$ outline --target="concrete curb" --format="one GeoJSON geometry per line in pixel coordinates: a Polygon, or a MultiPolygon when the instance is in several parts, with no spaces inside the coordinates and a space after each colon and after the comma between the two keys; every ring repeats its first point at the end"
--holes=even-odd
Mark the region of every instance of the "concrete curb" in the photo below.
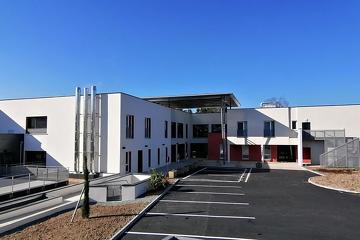
{"type": "Polygon", "coordinates": [[[144,216],[147,211],[148,211],[166,194],[176,185],[179,180],[180,179],[177,179],[174,184],[171,185],[166,188],[163,193],[156,198],[151,202],[137,215],[121,229],[114,234],[109,240],[114,240],[121,239],[129,229],[135,225],[140,219],[140,218],[144,216]]]}
{"type": "Polygon", "coordinates": [[[309,178],[308,181],[308,183],[312,184],[312,185],[323,188],[330,190],[341,192],[349,193],[354,194],[360,194],[360,192],[354,191],[338,188],[331,187],[319,184],[314,182],[309,178]]]}
{"type": "Polygon", "coordinates": [[[303,169],[307,171],[321,176],[325,176],[325,174],[323,174],[317,171],[309,169],[305,167],[302,167],[303,169]]]}

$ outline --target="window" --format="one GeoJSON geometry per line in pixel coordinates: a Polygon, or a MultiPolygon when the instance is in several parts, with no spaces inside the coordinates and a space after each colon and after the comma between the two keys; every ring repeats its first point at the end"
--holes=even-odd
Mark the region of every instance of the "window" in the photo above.
{"type": "Polygon", "coordinates": [[[148,149],[148,166],[150,169],[151,165],[151,149],[148,149]]]}
{"type": "Polygon", "coordinates": [[[271,160],[271,147],[268,145],[264,145],[264,154],[263,152],[264,156],[264,160],[268,160],[267,161],[271,160]]]}
{"type": "Polygon", "coordinates": [[[249,146],[247,145],[243,145],[242,148],[242,160],[249,160],[249,146]]]}
{"type": "Polygon", "coordinates": [[[37,117],[27,117],[26,120],[26,133],[30,133],[34,134],[41,133],[47,133],[47,117],[45,116],[41,116],[37,117]]]}
{"type": "Polygon", "coordinates": [[[160,148],[158,148],[157,151],[157,157],[158,165],[160,165],[160,148]]]}
{"type": "Polygon", "coordinates": [[[241,121],[243,122],[238,122],[237,131],[237,137],[247,137],[248,133],[247,135],[247,121],[241,121]]]}
{"type": "Polygon", "coordinates": [[[25,164],[28,165],[37,165],[46,166],[46,152],[44,151],[26,151],[25,154],[25,164]]]}
{"type": "Polygon", "coordinates": [[[186,138],[188,138],[188,124],[186,124],[185,133],[186,131],[186,138]]]}
{"type": "Polygon", "coordinates": [[[177,137],[179,138],[183,138],[183,123],[178,123],[177,126],[177,137]]]}
{"type": "Polygon", "coordinates": [[[212,124],[211,127],[211,132],[214,133],[221,133],[221,124],[212,124]]]}
{"type": "Polygon", "coordinates": [[[168,138],[168,121],[165,121],[165,126],[164,124],[165,130],[165,138],[168,138]]]}
{"type": "Polygon", "coordinates": [[[273,121],[265,121],[264,124],[264,137],[275,137],[275,122],[273,121]]]}
{"type": "Polygon", "coordinates": [[[167,164],[168,160],[168,147],[166,147],[165,150],[166,150],[165,157],[165,161],[167,164]]]}
{"type": "Polygon", "coordinates": [[[311,123],[309,122],[303,122],[302,125],[302,129],[305,130],[311,130],[311,123]]]}
{"type": "Polygon", "coordinates": [[[198,125],[193,125],[193,137],[196,138],[206,138],[208,135],[208,125],[206,124],[196,124],[198,125]]]}
{"type": "Polygon", "coordinates": [[[131,171],[131,152],[129,151],[130,152],[126,152],[126,158],[125,167],[126,173],[132,172],[131,171]]]}
{"type": "Polygon", "coordinates": [[[151,138],[151,118],[145,118],[145,138],[151,138]]]}
{"type": "Polygon", "coordinates": [[[126,138],[131,139],[135,138],[134,137],[134,116],[132,115],[127,115],[126,118],[126,138]]]}
{"type": "Polygon", "coordinates": [[[176,122],[172,122],[171,125],[171,138],[176,138],[176,122]]]}
{"type": "Polygon", "coordinates": [[[292,129],[297,129],[297,121],[292,121],[292,129]]]}

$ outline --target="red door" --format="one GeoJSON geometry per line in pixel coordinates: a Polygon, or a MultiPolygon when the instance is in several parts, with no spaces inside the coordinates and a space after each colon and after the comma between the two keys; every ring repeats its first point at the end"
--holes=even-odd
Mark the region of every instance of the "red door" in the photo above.
{"type": "Polygon", "coordinates": [[[304,147],[303,150],[303,163],[306,164],[311,164],[311,148],[309,147],[304,147]]]}

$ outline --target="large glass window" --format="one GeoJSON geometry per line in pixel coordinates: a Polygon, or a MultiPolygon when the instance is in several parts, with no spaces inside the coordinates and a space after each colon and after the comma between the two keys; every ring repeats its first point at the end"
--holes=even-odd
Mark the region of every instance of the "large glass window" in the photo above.
{"type": "Polygon", "coordinates": [[[186,124],[185,133],[186,131],[186,136],[184,137],[188,138],[188,124],[186,124]]]}
{"type": "Polygon", "coordinates": [[[271,160],[271,147],[269,145],[265,145],[264,148],[264,154],[263,152],[264,156],[264,160],[268,161],[271,160]]]}
{"type": "Polygon", "coordinates": [[[212,124],[211,127],[211,132],[214,133],[221,133],[221,124],[212,124]]]}
{"type": "Polygon", "coordinates": [[[165,137],[166,138],[168,138],[168,121],[165,121],[164,125],[165,137]]]}
{"type": "Polygon", "coordinates": [[[145,118],[145,138],[151,138],[151,118],[145,118]]]}
{"type": "Polygon", "coordinates": [[[176,122],[171,122],[171,138],[176,138],[176,122]]]}
{"type": "Polygon", "coordinates": [[[297,121],[292,121],[292,127],[293,131],[295,129],[297,129],[297,121]]]}
{"type": "Polygon", "coordinates": [[[242,160],[249,160],[249,146],[247,145],[243,145],[242,148],[242,160]]]}
{"type": "Polygon", "coordinates": [[[26,132],[29,133],[47,133],[47,117],[45,116],[41,116],[37,117],[27,117],[26,120],[26,132]]]}
{"type": "Polygon", "coordinates": [[[248,133],[246,132],[248,132],[247,127],[247,121],[241,121],[243,122],[238,122],[237,127],[237,137],[247,137],[248,133]]]}
{"type": "Polygon", "coordinates": [[[302,122],[302,129],[305,130],[311,130],[311,123],[309,122],[302,122]]]}
{"type": "Polygon", "coordinates": [[[151,165],[151,149],[148,149],[148,166],[150,169],[151,165]]]}
{"type": "Polygon", "coordinates": [[[126,173],[132,172],[131,171],[131,152],[129,151],[130,152],[126,152],[126,158],[125,167],[126,173]]]}
{"type": "Polygon", "coordinates": [[[25,164],[28,165],[37,165],[46,166],[46,152],[44,151],[26,151],[25,154],[25,164]]]}
{"type": "Polygon", "coordinates": [[[193,125],[193,137],[196,138],[204,138],[208,137],[208,125],[206,124],[197,124],[193,125]]]}
{"type": "Polygon", "coordinates": [[[275,137],[275,122],[273,121],[265,121],[264,124],[264,137],[275,137]]]}
{"type": "Polygon", "coordinates": [[[178,123],[177,126],[177,137],[179,138],[183,138],[183,123],[178,123]]]}
{"type": "Polygon", "coordinates": [[[127,115],[126,118],[126,138],[130,139],[134,138],[134,116],[132,115],[127,115]]]}

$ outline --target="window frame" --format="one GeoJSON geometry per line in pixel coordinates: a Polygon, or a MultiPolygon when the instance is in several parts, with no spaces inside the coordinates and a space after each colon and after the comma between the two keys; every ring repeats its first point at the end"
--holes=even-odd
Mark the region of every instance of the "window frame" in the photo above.
{"type": "Polygon", "coordinates": [[[131,171],[131,151],[127,151],[126,153],[125,166],[125,171],[126,173],[130,173],[131,171]]]}
{"type": "Polygon", "coordinates": [[[273,120],[269,121],[264,121],[264,137],[268,137],[267,138],[271,137],[275,137],[275,121],[273,120]],[[268,122],[269,124],[269,129],[267,132],[266,125],[268,122]]]}
{"type": "Polygon", "coordinates": [[[248,122],[246,121],[238,121],[237,124],[237,137],[247,137],[248,135],[248,122]],[[240,132],[240,124],[242,124],[242,128],[240,132]]]}
{"type": "Polygon", "coordinates": [[[134,139],[134,124],[135,120],[134,115],[132,115],[128,114],[127,116],[126,114],[126,139],[134,139]]]}
{"type": "Polygon", "coordinates": [[[146,139],[150,139],[151,137],[151,118],[147,117],[145,117],[145,137],[146,139]]]}
{"type": "Polygon", "coordinates": [[[209,133],[209,125],[207,124],[193,124],[193,138],[207,138],[209,133]],[[200,126],[204,126],[205,127],[206,125],[206,131],[204,131],[204,134],[198,134],[198,130],[197,132],[195,128],[200,127],[200,126]]]}
{"type": "Polygon", "coordinates": [[[28,116],[30,117],[26,117],[26,133],[29,134],[47,134],[48,120],[47,122],[48,118],[47,116],[28,116]],[[37,126],[40,121],[40,119],[45,120],[45,126],[39,127],[37,126]],[[34,124],[36,126],[31,126],[34,124]],[[36,121],[31,121],[34,120],[36,121]]]}
{"type": "Polygon", "coordinates": [[[264,151],[263,149],[264,153],[263,153],[264,155],[264,160],[267,161],[271,161],[271,146],[269,145],[264,145],[264,151]]]}

